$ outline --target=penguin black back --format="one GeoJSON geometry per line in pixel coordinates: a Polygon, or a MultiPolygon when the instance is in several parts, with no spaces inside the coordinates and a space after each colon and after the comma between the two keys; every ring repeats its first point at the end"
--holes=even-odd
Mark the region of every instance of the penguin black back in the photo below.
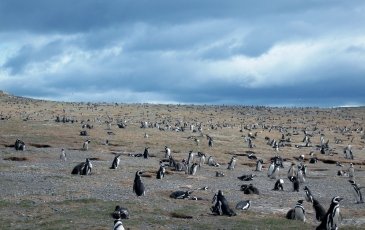
{"type": "Polygon", "coordinates": [[[315,211],[316,215],[316,218],[318,221],[322,221],[326,214],[326,212],[322,205],[315,199],[313,199],[313,207],[315,211]]]}
{"type": "Polygon", "coordinates": [[[336,196],[332,198],[332,201],[330,206],[326,214],[322,220],[321,224],[315,229],[318,230],[337,229],[338,229],[340,219],[339,202],[344,198],[338,197],[340,196],[336,196]]]}
{"type": "Polygon", "coordinates": [[[143,182],[141,180],[141,176],[139,176],[143,173],[141,171],[137,171],[135,175],[134,183],[133,187],[133,191],[135,192],[137,196],[140,196],[145,195],[145,188],[143,182]]]}

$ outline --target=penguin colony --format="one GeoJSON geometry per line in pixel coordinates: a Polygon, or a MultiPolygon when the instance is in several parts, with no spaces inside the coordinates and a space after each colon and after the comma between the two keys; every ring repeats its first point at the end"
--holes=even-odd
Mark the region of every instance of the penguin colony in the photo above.
{"type": "MultiPolygon", "coordinates": [[[[258,158],[250,152],[247,157],[254,162],[256,162],[256,166],[251,170],[260,173],[268,164],[267,177],[275,181],[273,191],[278,192],[287,191],[292,192],[303,193],[304,199],[299,199],[287,213],[286,218],[306,222],[309,218],[305,209],[305,201],[311,204],[315,213],[315,219],[319,224],[317,229],[337,229],[341,226],[340,209],[340,202],[344,199],[339,196],[333,197],[330,203],[325,204],[324,207],[329,207],[326,211],[313,194],[310,189],[310,183],[306,180],[307,172],[307,165],[304,164],[306,158],[303,154],[298,157],[298,163],[292,163],[288,170],[287,175],[288,180],[293,185],[284,187],[284,179],[280,178],[283,174],[283,160],[280,156],[281,149],[285,147],[284,142],[290,142],[283,136],[280,141],[273,140],[269,142],[275,152],[275,156],[268,162],[258,158]]],[[[156,174],[156,178],[162,181],[166,180],[166,168],[177,171],[182,171],[192,176],[199,175],[199,170],[204,170],[207,154],[202,152],[198,152],[190,151],[185,160],[179,161],[175,160],[173,153],[169,147],[165,145],[164,154],[166,162],[161,160],[156,174]]],[[[224,195],[226,188],[221,188],[214,196],[212,201],[213,205],[210,210],[213,215],[236,216],[239,210],[244,211],[255,205],[251,200],[244,200],[240,201],[234,206],[230,203],[224,195]],[[235,207],[235,211],[230,207],[235,207]]],[[[362,193],[362,187],[354,181],[356,172],[351,162],[349,169],[345,170],[343,174],[349,177],[349,186],[354,195],[355,203],[364,203],[362,193]]],[[[145,182],[143,177],[144,171],[139,169],[135,174],[132,189],[137,197],[148,196],[148,183],[145,187],[145,182]]],[[[242,181],[254,181],[250,184],[246,184],[240,185],[240,189],[244,195],[260,195],[259,189],[254,186],[256,178],[254,174],[241,174],[236,178],[242,181]]],[[[224,177],[225,170],[237,170],[237,166],[240,158],[236,156],[231,157],[226,167],[222,168],[212,155],[208,157],[207,166],[218,167],[224,170],[221,172],[217,172],[218,177],[224,177]]],[[[114,219],[114,224],[113,229],[124,229],[122,219],[129,219],[129,213],[127,209],[116,206],[114,213],[111,215],[114,219]]],[[[92,175],[93,165],[88,157],[85,161],[75,166],[71,173],[81,175],[92,175]]],[[[175,199],[200,200],[205,198],[192,197],[193,190],[183,191],[178,190],[170,194],[170,198],[175,199]]],[[[327,154],[330,150],[328,144],[321,135],[321,146],[318,147],[320,154],[327,154]]],[[[298,145],[297,148],[306,148],[312,146],[311,138],[310,134],[306,133],[303,139],[304,145],[298,145]]],[[[354,153],[352,148],[349,144],[344,150],[344,158],[350,160],[354,159],[354,153]]],[[[121,155],[117,154],[113,160],[110,169],[117,170],[120,164],[121,155]]],[[[137,154],[133,156],[149,159],[151,157],[149,147],[145,147],[143,154],[137,154]]],[[[14,149],[24,151],[25,149],[25,143],[17,138],[14,149]]],[[[248,147],[251,149],[257,147],[253,144],[254,134],[248,138],[248,147]]],[[[82,150],[88,151],[91,140],[86,140],[83,144],[82,150]]],[[[63,162],[67,160],[66,151],[62,148],[60,158],[63,162]]],[[[308,158],[309,164],[315,164],[318,160],[316,157],[308,158]]],[[[213,149],[213,140],[210,136],[208,146],[213,149]]],[[[143,128],[151,127],[148,123],[143,123],[143,128]]],[[[143,162],[140,167],[143,168],[143,162]]]]}

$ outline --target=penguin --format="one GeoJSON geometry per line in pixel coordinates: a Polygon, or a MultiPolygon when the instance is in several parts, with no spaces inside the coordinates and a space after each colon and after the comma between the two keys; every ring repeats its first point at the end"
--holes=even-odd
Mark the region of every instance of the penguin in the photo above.
{"type": "Polygon", "coordinates": [[[300,168],[297,173],[297,176],[299,183],[305,183],[305,178],[303,174],[303,172],[300,168]]]}
{"type": "Polygon", "coordinates": [[[245,201],[241,201],[237,203],[236,208],[236,209],[243,210],[244,210],[244,211],[249,209],[251,205],[251,201],[249,200],[243,200],[245,201]]]}
{"type": "Polygon", "coordinates": [[[271,161],[271,163],[268,169],[268,176],[269,178],[272,174],[274,170],[275,166],[275,165],[274,161],[271,161]]]}
{"type": "Polygon", "coordinates": [[[197,163],[193,163],[193,164],[190,169],[190,175],[195,175],[197,171],[199,165],[197,163]]]}
{"type": "Polygon", "coordinates": [[[219,165],[214,159],[212,156],[209,156],[208,161],[208,165],[211,166],[219,167],[219,165]]]}
{"type": "Polygon", "coordinates": [[[86,140],[83,144],[83,148],[81,148],[85,151],[89,150],[88,149],[88,147],[91,141],[90,140],[86,140]]]}
{"type": "Polygon", "coordinates": [[[306,195],[305,197],[307,201],[312,203],[314,209],[316,214],[316,220],[318,221],[322,221],[322,220],[326,214],[326,212],[322,205],[314,198],[310,190],[306,185],[304,188],[304,190],[306,195]]]}
{"type": "Polygon", "coordinates": [[[134,183],[133,186],[133,190],[136,194],[137,196],[141,196],[143,195],[144,197],[145,193],[145,188],[143,182],[141,180],[141,174],[144,172],[138,171],[137,171],[135,175],[134,183]]]}
{"type": "Polygon", "coordinates": [[[200,156],[199,167],[200,167],[205,164],[205,161],[206,157],[205,153],[199,152],[198,153],[199,158],[200,156]]]}
{"type": "Polygon", "coordinates": [[[123,207],[120,207],[118,204],[115,208],[115,210],[112,214],[112,217],[115,219],[129,219],[130,214],[129,213],[128,209],[123,207]]]}
{"type": "Polygon", "coordinates": [[[229,206],[228,202],[224,196],[222,191],[220,189],[217,194],[213,197],[213,202],[216,201],[216,205],[211,208],[212,212],[220,215],[235,216],[236,216],[236,214],[229,206]],[[221,210],[221,212],[219,211],[217,210],[221,210]]]}
{"type": "Polygon", "coordinates": [[[356,203],[364,203],[363,198],[361,191],[362,188],[365,188],[363,187],[359,187],[358,184],[356,184],[354,180],[349,180],[350,183],[353,188],[353,193],[355,197],[356,201],[356,203]]]}
{"type": "Polygon", "coordinates": [[[111,169],[117,169],[119,165],[120,161],[119,157],[122,155],[119,154],[116,156],[115,157],[110,168],[111,169]]]}
{"type": "Polygon", "coordinates": [[[273,170],[270,176],[269,175],[270,179],[277,179],[279,172],[280,166],[279,165],[275,165],[273,170]]]}
{"type": "Polygon", "coordinates": [[[120,219],[116,219],[115,221],[114,219],[114,223],[113,230],[125,230],[125,229],[121,220],[120,219]]]}
{"type": "Polygon", "coordinates": [[[166,146],[165,147],[165,158],[169,158],[171,154],[171,149],[166,146]]]}
{"type": "Polygon", "coordinates": [[[275,191],[279,191],[279,190],[283,191],[283,187],[284,181],[283,179],[278,179],[275,184],[274,187],[273,191],[274,190],[275,191]]]}
{"type": "Polygon", "coordinates": [[[304,188],[304,189],[306,197],[305,197],[307,202],[313,202],[313,196],[310,190],[306,185],[304,188]]]}
{"type": "Polygon", "coordinates": [[[63,161],[67,161],[67,158],[64,148],[61,149],[60,160],[63,161]]]}
{"type": "Polygon", "coordinates": [[[143,157],[146,159],[148,159],[149,155],[149,147],[145,147],[144,154],[143,152],[143,157]]]}
{"type": "Polygon", "coordinates": [[[297,174],[297,172],[295,168],[295,163],[292,163],[289,169],[287,175],[289,180],[290,178],[291,177],[298,175],[297,174]]]}
{"type": "Polygon", "coordinates": [[[170,195],[170,198],[179,199],[185,199],[190,198],[190,194],[191,195],[193,191],[174,191],[176,192],[172,192],[170,195]]]}
{"type": "Polygon", "coordinates": [[[253,153],[249,153],[247,157],[252,160],[257,160],[257,158],[253,153]]]}
{"type": "Polygon", "coordinates": [[[288,179],[293,183],[293,191],[299,192],[299,182],[296,176],[293,176],[288,179]]]}
{"type": "Polygon", "coordinates": [[[298,200],[297,203],[294,208],[294,218],[295,220],[299,220],[305,222],[306,220],[305,214],[305,210],[303,206],[303,200],[298,200]]]}
{"type": "Polygon", "coordinates": [[[89,159],[87,157],[86,161],[79,164],[74,167],[71,173],[71,174],[88,175],[91,173],[92,165],[89,159]]]}
{"type": "Polygon", "coordinates": [[[166,170],[164,166],[161,164],[160,165],[158,172],[157,170],[156,178],[158,179],[162,179],[165,175],[166,170]]]}
{"type": "Polygon", "coordinates": [[[317,163],[318,159],[317,157],[314,157],[310,158],[309,162],[310,164],[314,164],[317,163]]]}
{"type": "Polygon", "coordinates": [[[325,216],[322,220],[321,224],[315,229],[318,230],[327,230],[338,229],[340,220],[340,208],[339,204],[341,200],[343,200],[344,199],[338,196],[334,196],[336,197],[333,197],[329,208],[325,216]]]}
{"type": "Polygon", "coordinates": [[[248,195],[250,194],[254,194],[259,195],[259,190],[251,184],[247,185],[243,184],[245,185],[241,185],[241,191],[245,192],[243,193],[248,195]]]}
{"type": "Polygon", "coordinates": [[[189,151],[189,155],[188,158],[187,163],[190,167],[192,165],[194,156],[194,152],[193,151],[189,151]]]}
{"type": "Polygon", "coordinates": [[[243,175],[239,177],[236,177],[239,179],[243,181],[249,181],[253,180],[253,179],[256,175],[251,174],[249,175],[243,175]]]}
{"type": "Polygon", "coordinates": [[[264,160],[260,159],[256,161],[256,170],[254,171],[262,171],[262,167],[263,161],[264,160]]]}
{"type": "Polygon", "coordinates": [[[350,166],[348,170],[348,174],[350,178],[353,178],[354,176],[354,170],[353,163],[350,163],[350,166]]]}
{"type": "Polygon", "coordinates": [[[82,170],[81,175],[90,175],[91,173],[92,165],[89,159],[87,158],[84,166],[82,170]]]}
{"type": "Polygon", "coordinates": [[[326,214],[326,212],[322,205],[317,201],[319,200],[313,199],[313,207],[315,211],[316,215],[316,220],[318,221],[322,221],[326,214]]]}
{"type": "Polygon", "coordinates": [[[216,171],[216,177],[224,177],[225,176],[223,172],[220,172],[216,171]]]}
{"type": "Polygon", "coordinates": [[[236,163],[236,159],[235,156],[233,156],[228,164],[228,168],[226,169],[233,170],[234,168],[236,163]]]}

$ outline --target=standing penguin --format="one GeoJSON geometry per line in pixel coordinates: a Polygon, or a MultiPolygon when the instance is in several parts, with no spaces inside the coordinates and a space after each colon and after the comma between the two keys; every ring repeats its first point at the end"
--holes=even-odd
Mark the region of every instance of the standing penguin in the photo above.
{"type": "Polygon", "coordinates": [[[194,156],[194,152],[193,151],[189,151],[189,153],[187,163],[189,167],[192,165],[194,156]]]}
{"type": "Polygon", "coordinates": [[[293,191],[299,192],[299,182],[297,178],[298,177],[293,176],[288,179],[293,183],[293,191]]]}
{"type": "Polygon", "coordinates": [[[229,163],[228,164],[228,168],[226,169],[233,170],[234,168],[236,163],[236,159],[235,156],[232,156],[232,157],[229,163]]]}
{"type": "Polygon", "coordinates": [[[306,195],[306,199],[307,201],[312,203],[315,211],[316,216],[316,220],[321,221],[325,217],[326,213],[326,212],[323,207],[313,196],[310,190],[306,185],[304,188],[304,190],[306,195]]]}
{"type": "Polygon", "coordinates": [[[191,167],[190,168],[190,175],[195,175],[197,171],[199,165],[197,163],[193,163],[191,167]]]}
{"type": "Polygon", "coordinates": [[[303,174],[303,172],[301,168],[299,168],[297,174],[298,181],[301,183],[305,183],[305,178],[303,174]]]}
{"type": "Polygon", "coordinates": [[[199,158],[200,156],[199,167],[200,167],[205,164],[205,161],[206,157],[205,153],[199,152],[198,153],[199,158]]]}
{"type": "Polygon", "coordinates": [[[91,141],[90,140],[86,140],[83,144],[83,148],[82,149],[86,151],[88,150],[88,147],[91,141]]]}
{"type": "Polygon", "coordinates": [[[111,169],[117,169],[119,165],[120,161],[119,157],[122,155],[119,154],[116,156],[115,157],[110,168],[111,169]]]}
{"type": "Polygon", "coordinates": [[[295,220],[299,220],[305,222],[306,220],[305,214],[305,210],[303,206],[303,200],[298,200],[297,203],[294,208],[294,218],[295,220]]]}
{"type": "Polygon", "coordinates": [[[263,161],[264,160],[260,159],[256,161],[256,170],[254,171],[262,171],[262,167],[263,161]]]}
{"type": "Polygon", "coordinates": [[[288,174],[287,175],[290,180],[290,177],[296,176],[297,174],[297,172],[295,168],[295,163],[292,163],[288,171],[288,174]]]}
{"type": "Polygon", "coordinates": [[[235,216],[236,214],[229,206],[228,202],[224,196],[222,191],[220,190],[219,190],[217,195],[216,193],[214,197],[213,198],[213,203],[216,202],[216,203],[211,209],[212,212],[216,214],[221,215],[235,216]]]}
{"type": "Polygon", "coordinates": [[[350,183],[353,188],[353,193],[355,197],[356,201],[356,203],[364,203],[363,198],[361,191],[362,188],[365,188],[363,187],[359,187],[358,184],[356,184],[354,180],[349,180],[350,183]]]}
{"type": "Polygon", "coordinates": [[[274,164],[274,168],[269,176],[271,180],[272,179],[276,179],[277,178],[279,173],[280,167],[279,165],[274,164]]]}
{"type": "Polygon", "coordinates": [[[279,190],[283,191],[283,187],[284,181],[283,179],[278,179],[275,184],[274,187],[273,191],[274,190],[275,191],[279,191],[279,190]]]}
{"type": "Polygon", "coordinates": [[[159,169],[157,172],[156,178],[158,179],[162,179],[164,177],[166,170],[165,168],[161,163],[159,169]]]}
{"type": "Polygon", "coordinates": [[[268,169],[268,176],[269,178],[272,174],[274,170],[275,166],[275,165],[274,161],[271,161],[271,163],[268,169]]]}
{"type": "Polygon", "coordinates": [[[327,230],[338,229],[340,222],[340,211],[339,202],[344,199],[338,196],[336,196],[332,198],[332,201],[330,206],[326,214],[321,223],[316,229],[317,230],[327,230]]]}
{"type": "Polygon", "coordinates": [[[141,171],[137,171],[135,175],[134,183],[133,186],[133,190],[136,194],[137,196],[141,196],[143,195],[144,197],[145,193],[145,188],[143,182],[141,180],[141,176],[142,172],[141,171]]]}
{"type": "Polygon", "coordinates": [[[169,158],[171,155],[171,149],[166,146],[165,147],[165,158],[169,158]]]}
{"type": "Polygon", "coordinates": [[[60,156],[60,160],[62,161],[66,161],[67,159],[67,158],[64,148],[62,148],[60,156]]]}
{"type": "Polygon", "coordinates": [[[145,147],[144,154],[143,152],[143,156],[146,160],[149,156],[149,147],[145,147]]]}
{"type": "Polygon", "coordinates": [[[353,178],[354,176],[354,170],[353,163],[350,163],[350,166],[348,170],[348,174],[350,178],[353,178]]]}

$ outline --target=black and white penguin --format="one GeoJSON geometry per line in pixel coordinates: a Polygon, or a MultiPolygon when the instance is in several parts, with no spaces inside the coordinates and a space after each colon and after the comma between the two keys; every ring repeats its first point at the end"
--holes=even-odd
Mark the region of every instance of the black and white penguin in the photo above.
{"type": "Polygon", "coordinates": [[[251,205],[251,201],[249,200],[243,200],[245,201],[241,201],[237,203],[236,208],[236,209],[243,210],[247,210],[249,209],[251,205]]]}
{"type": "Polygon", "coordinates": [[[243,181],[249,181],[253,180],[253,178],[257,175],[250,174],[248,175],[243,175],[239,177],[236,177],[239,179],[243,181]]]}
{"type": "Polygon", "coordinates": [[[363,198],[361,191],[361,189],[365,188],[365,187],[359,187],[359,185],[354,182],[356,181],[352,180],[349,180],[350,183],[353,189],[354,190],[352,190],[355,197],[356,203],[364,203],[363,198]]]}
{"type": "Polygon", "coordinates": [[[209,156],[208,161],[208,165],[210,166],[219,167],[219,163],[216,162],[212,156],[209,156]]]}
{"type": "Polygon", "coordinates": [[[170,194],[170,198],[179,199],[186,199],[190,198],[190,194],[191,195],[193,191],[175,191],[170,194]]]}
{"type": "Polygon", "coordinates": [[[350,166],[348,170],[348,174],[350,178],[353,178],[354,176],[354,170],[353,163],[350,163],[350,166]]]}
{"type": "Polygon", "coordinates": [[[201,152],[198,152],[198,156],[200,157],[199,163],[199,167],[200,167],[205,164],[206,154],[201,152]]]}
{"type": "Polygon", "coordinates": [[[194,156],[194,152],[193,151],[189,151],[189,153],[187,163],[189,166],[190,167],[193,163],[194,156]]]}
{"type": "Polygon", "coordinates": [[[315,211],[316,216],[316,220],[318,221],[322,221],[322,220],[326,214],[326,212],[322,205],[319,202],[319,201],[314,198],[311,191],[310,190],[307,186],[304,187],[305,195],[306,195],[305,197],[308,202],[311,202],[315,211]]]}
{"type": "Polygon", "coordinates": [[[86,151],[87,151],[89,147],[88,147],[91,141],[90,140],[86,140],[83,144],[83,145],[82,149],[86,151]]]}
{"type": "Polygon", "coordinates": [[[25,151],[25,144],[22,140],[18,139],[16,139],[14,147],[15,147],[15,150],[20,151],[25,151]]]}
{"type": "Polygon", "coordinates": [[[310,164],[314,164],[317,163],[318,159],[317,157],[314,157],[310,158],[309,162],[310,164]]]}
{"type": "Polygon", "coordinates": [[[295,167],[295,163],[292,163],[289,169],[287,175],[289,180],[291,176],[292,177],[293,177],[297,175],[297,171],[295,167]]]}
{"type": "Polygon", "coordinates": [[[224,196],[222,191],[220,190],[219,189],[218,194],[215,194],[213,198],[213,203],[216,202],[214,206],[210,208],[212,209],[211,210],[214,214],[221,215],[235,216],[236,214],[229,206],[228,202],[224,196]]]}
{"type": "Polygon", "coordinates": [[[303,200],[298,200],[294,208],[291,209],[287,212],[286,217],[287,219],[296,220],[300,220],[304,222],[305,222],[306,218],[305,217],[305,210],[303,206],[303,200]]]}
{"type": "Polygon", "coordinates": [[[233,155],[229,163],[228,162],[228,166],[227,169],[232,170],[235,168],[236,162],[236,157],[234,156],[233,155]]]}
{"type": "Polygon", "coordinates": [[[293,191],[299,192],[299,182],[296,176],[293,176],[288,179],[293,183],[293,191]]]}
{"type": "Polygon", "coordinates": [[[277,179],[277,178],[279,174],[280,166],[275,164],[274,168],[270,176],[269,175],[270,179],[277,179]]]}
{"type": "Polygon", "coordinates": [[[143,155],[143,156],[146,160],[149,156],[149,147],[145,147],[143,155]]]}
{"type": "Polygon", "coordinates": [[[262,171],[262,167],[263,161],[264,160],[260,159],[256,161],[256,167],[255,171],[262,171]]]}
{"type": "Polygon", "coordinates": [[[88,175],[91,173],[92,165],[89,159],[87,157],[86,161],[79,164],[74,167],[71,173],[71,174],[88,175]]]}
{"type": "Polygon", "coordinates": [[[114,222],[113,230],[125,230],[125,229],[121,220],[122,219],[115,219],[114,222]]]}
{"type": "Polygon", "coordinates": [[[164,166],[165,165],[160,164],[159,170],[157,171],[156,178],[158,179],[162,179],[165,175],[166,170],[164,166]]]}
{"type": "Polygon", "coordinates": [[[60,160],[63,161],[67,161],[67,157],[65,151],[65,149],[63,148],[61,149],[60,160]]]}
{"type": "Polygon", "coordinates": [[[169,158],[171,155],[171,149],[166,146],[165,147],[165,158],[169,158]]]}
{"type": "Polygon", "coordinates": [[[340,222],[340,208],[339,204],[341,200],[343,200],[344,199],[338,196],[336,196],[332,198],[332,201],[328,210],[320,225],[315,229],[318,230],[327,230],[338,229],[340,222]]]}
{"type": "Polygon", "coordinates": [[[305,222],[306,220],[305,214],[305,210],[303,206],[303,200],[298,200],[297,203],[294,208],[294,218],[295,220],[299,220],[305,222]]]}
{"type": "Polygon", "coordinates": [[[279,190],[283,191],[283,187],[284,181],[283,179],[278,179],[275,184],[274,187],[273,191],[274,190],[275,191],[279,191],[279,190]]]}
{"type": "Polygon", "coordinates": [[[145,193],[145,188],[143,182],[141,180],[141,174],[144,172],[138,171],[137,171],[135,175],[134,183],[133,186],[133,190],[136,194],[137,196],[141,196],[143,195],[144,197],[145,193]]]}
{"type": "Polygon", "coordinates": [[[129,219],[130,217],[130,216],[129,212],[127,208],[121,207],[118,205],[115,207],[115,211],[112,213],[112,217],[115,219],[129,219]]]}
{"type": "Polygon", "coordinates": [[[271,176],[274,170],[275,166],[275,165],[274,161],[271,161],[271,163],[268,169],[268,174],[267,174],[269,178],[271,176]]]}
{"type": "Polygon", "coordinates": [[[195,175],[197,171],[199,165],[197,163],[193,163],[190,168],[190,175],[195,175]]]}
{"type": "Polygon", "coordinates": [[[255,153],[250,153],[246,156],[251,160],[257,160],[257,157],[253,154],[255,153]]]}
{"type": "Polygon", "coordinates": [[[259,195],[259,190],[251,184],[247,185],[243,184],[245,185],[241,185],[241,191],[245,192],[243,193],[248,195],[250,194],[254,194],[259,195]]]}
{"type": "Polygon", "coordinates": [[[120,161],[119,157],[122,155],[119,154],[116,156],[115,157],[110,168],[111,169],[117,169],[119,165],[120,161]]]}

